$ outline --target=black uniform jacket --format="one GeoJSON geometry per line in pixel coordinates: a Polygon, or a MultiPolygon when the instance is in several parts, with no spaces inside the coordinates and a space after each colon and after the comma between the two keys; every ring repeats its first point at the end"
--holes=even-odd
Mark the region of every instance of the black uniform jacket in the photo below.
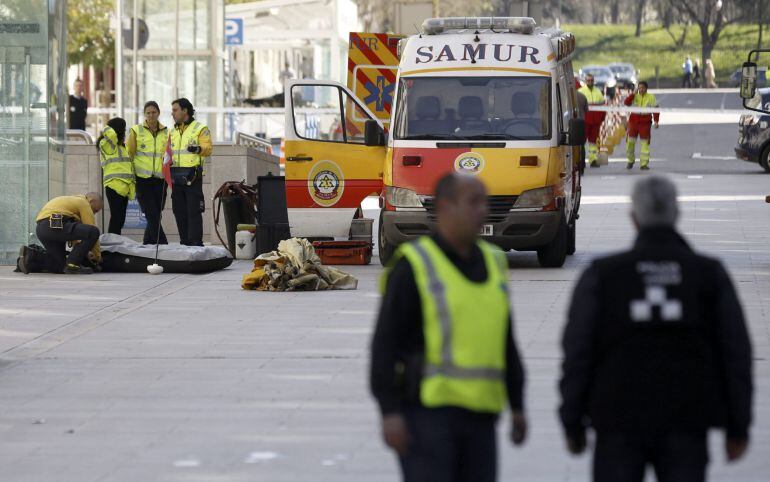
{"type": "Polygon", "coordinates": [[[560,384],[562,400],[560,417],[567,434],[578,435],[589,425],[600,432],[663,431],[673,428],[700,431],[716,426],[726,427],[729,437],[747,438],[751,415],[752,384],[751,347],[741,307],[731,280],[719,261],[695,253],[673,229],[655,228],[641,231],[631,251],[596,260],[583,274],[575,288],[562,343],[564,352],[563,375],[560,384]]]}
{"type": "MultiPolygon", "coordinates": [[[[403,258],[396,262],[389,275],[372,343],[370,383],[372,392],[378,403],[383,414],[399,412],[405,408],[419,406],[419,388],[423,366],[424,342],[421,301],[410,263],[403,258]]],[[[524,372],[513,334],[512,324],[509,323],[506,350],[506,374],[505,381],[511,408],[515,410],[523,409],[524,372]]],[[[482,282],[488,278],[483,252],[475,245],[469,258],[464,259],[437,235],[432,238],[452,263],[471,281],[482,282]]]]}

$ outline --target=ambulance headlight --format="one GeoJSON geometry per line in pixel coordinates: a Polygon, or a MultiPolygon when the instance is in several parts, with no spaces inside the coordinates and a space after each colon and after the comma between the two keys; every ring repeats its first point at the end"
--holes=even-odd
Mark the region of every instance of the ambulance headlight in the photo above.
{"type": "Polygon", "coordinates": [[[393,207],[410,208],[421,208],[423,206],[418,196],[415,191],[409,189],[386,186],[385,189],[385,195],[387,203],[393,207]]]}
{"type": "Polygon", "coordinates": [[[554,190],[552,186],[545,186],[547,187],[538,188],[525,191],[520,195],[518,197],[512,209],[521,209],[526,208],[530,209],[535,208],[545,208],[555,206],[556,202],[556,198],[554,190]]]}

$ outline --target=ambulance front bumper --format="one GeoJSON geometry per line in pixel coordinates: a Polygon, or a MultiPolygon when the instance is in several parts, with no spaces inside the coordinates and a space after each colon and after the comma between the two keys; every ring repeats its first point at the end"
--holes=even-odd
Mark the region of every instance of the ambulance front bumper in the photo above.
{"type": "MultiPolygon", "coordinates": [[[[493,234],[480,237],[506,250],[533,251],[549,243],[555,237],[562,215],[562,210],[550,211],[519,211],[513,210],[507,214],[504,220],[491,224],[493,234]]],[[[430,235],[434,231],[436,223],[427,211],[382,211],[382,234],[390,245],[399,245],[424,235],[430,235]]]]}

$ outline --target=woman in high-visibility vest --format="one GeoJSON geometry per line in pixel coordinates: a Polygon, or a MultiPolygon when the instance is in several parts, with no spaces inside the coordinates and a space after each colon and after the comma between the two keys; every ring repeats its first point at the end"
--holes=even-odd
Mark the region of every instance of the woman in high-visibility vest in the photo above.
{"type": "Polygon", "coordinates": [[[135,198],[135,188],[136,184],[134,170],[125,145],[126,121],[121,118],[113,118],[108,121],[107,126],[102,132],[96,143],[100,158],[103,175],[103,184],[110,211],[110,218],[108,232],[120,235],[125,222],[126,212],[129,200],[135,198]]]}
{"type": "Polygon", "coordinates": [[[136,177],[136,195],[141,208],[147,219],[147,225],[144,233],[143,244],[167,244],[167,238],[160,224],[162,211],[165,204],[166,192],[166,184],[162,173],[163,157],[169,136],[167,127],[160,123],[158,119],[160,112],[158,104],[154,101],[147,101],[144,106],[145,122],[131,127],[126,144],[129,156],[132,160],[136,177]]]}

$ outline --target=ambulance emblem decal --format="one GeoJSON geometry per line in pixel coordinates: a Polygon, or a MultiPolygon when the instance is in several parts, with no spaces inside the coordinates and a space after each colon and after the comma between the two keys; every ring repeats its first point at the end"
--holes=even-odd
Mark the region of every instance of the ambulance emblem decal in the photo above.
{"type": "Polygon", "coordinates": [[[311,170],[308,177],[308,186],[309,192],[315,203],[323,207],[330,207],[337,203],[340,199],[344,190],[344,177],[341,170],[338,165],[330,161],[325,161],[318,162],[311,170]]]}
{"type": "Polygon", "coordinates": [[[454,162],[454,170],[460,173],[476,175],[480,173],[485,168],[485,161],[481,154],[474,152],[467,152],[459,155],[454,162]]]}

